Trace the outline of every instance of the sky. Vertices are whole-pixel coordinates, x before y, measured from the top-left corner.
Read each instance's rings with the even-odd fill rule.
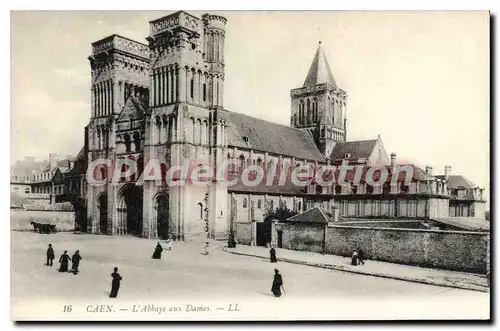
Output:
[[[288,126],[290,117],[290,90],[302,86],[320,40],[337,84],[348,93],[347,115],[348,125],[348,140],[374,139],[380,134],[387,151],[396,153],[398,160],[419,164],[423,169],[427,165],[433,166],[435,174],[443,174],[445,165],[452,165],[452,174],[461,174],[482,187],[489,188],[490,136],[489,17],[487,12],[440,12],[326,11],[320,12],[280,11],[212,12],[227,17],[225,49],[225,85],[224,108]],[[91,51],[90,43],[115,33],[143,42],[149,33],[149,21],[172,13],[167,11],[68,11],[22,12],[11,12],[11,163],[26,156],[34,156],[39,160],[49,159],[47,154],[76,155],[83,145],[84,129],[90,118],[90,66],[87,59]],[[202,12],[190,12],[200,17]]]

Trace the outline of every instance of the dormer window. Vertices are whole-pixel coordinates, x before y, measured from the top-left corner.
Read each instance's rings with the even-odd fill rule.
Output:
[[[351,153],[345,153],[344,158],[347,159],[351,158]]]
[[[247,136],[243,136],[243,140],[247,145],[249,142],[249,137]]]

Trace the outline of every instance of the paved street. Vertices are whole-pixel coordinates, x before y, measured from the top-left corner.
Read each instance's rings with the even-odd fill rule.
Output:
[[[448,307],[456,305],[467,312],[467,316],[487,318],[489,306],[489,294],[406,282],[285,263],[272,264],[266,259],[239,256],[224,252],[217,246],[209,256],[202,255],[203,243],[174,243],[172,251],[164,252],[162,261],[150,259],[157,241],[128,237],[113,237],[62,233],[47,235],[12,231],[11,236],[12,256],[12,304],[14,310],[38,303],[63,302],[109,302],[109,292],[113,267],[117,266],[123,278],[118,300],[122,302],[145,301],[160,302],[165,300],[183,302],[217,301],[234,302],[269,302],[284,301],[300,303],[305,310],[308,302],[326,302],[334,307],[340,303],[375,301],[378,310],[381,305],[400,306],[404,302],[414,305],[422,302],[422,307],[441,306],[446,301]],[[82,258],[79,275],[57,273],[58,262],[51,268],[44,265],[46,246],[52,242],[56,255],[55,263],[64,249],[71,255],[79,248]],[[286,295],[279,299],[274,298],[270,292],[274,267],[279,268],[284,280]],[[365,313],[357,311],[358,319]]]

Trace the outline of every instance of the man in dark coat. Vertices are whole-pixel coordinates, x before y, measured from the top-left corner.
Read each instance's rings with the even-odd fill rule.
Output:
[[[161,259],[161,256],[163,249],[159,242],[158,242],[156,246],[155,250],[152,257],[154,259]]]
[[[112,279],[112,286],[109,298],[116,298],[120,287],[120,283],[122,279],[122,278],[118,272],[118,268],[116,267],[115,266],[114,271],[111,275]]]
[[[80,261],[82,258],[79,253],[79,250],[76,250],[76,251],[72,257],[72,270],[74,275],[77,275],[78,273],[78,269]]]
[[[60,258],[59,261],[60,265],[59,272],[68,272],[68,265],[70,260],[71,260],[66,250],[65,250],[63,254]]]
[[[270,262],[272,263],[276,263],[277,261],[276,255],[276,251],[273,245],[272,244],[270,251]]]
[[[275,273],[273,282],[272,286],[271,291],[275,297],[279,297],[282,295],[281,290],[281,288],[283,285],[282,275],[280,274],[278,269],[275,269]]]
[[[365,259],[364,255],[364,251],[363,253],[362,249],[358,248],[358,261],[360,265],[364,265],[365,264],[364,259]]]
[[[52,244],[49,244],[48,247],[46,255],[47,259],[47,261],[46,265],[52,267],[53,263],[53,260],[55,257],[54,251],[52,247]]]

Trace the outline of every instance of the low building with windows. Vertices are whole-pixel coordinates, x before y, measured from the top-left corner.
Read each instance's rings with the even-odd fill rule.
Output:
[[[35,161],[35,157],[25,157],[23,161],[18,161],[11,167],[10,184],[10,192],[24,198],[29,203],[49,204],[53,204],[57,202],[56,200],[57,196],[63,195],[65,191],[65,176],[69,170],[73,167],[74,157],[68,154],[67,159],[59,160],[58,155],[54,153],[49,154],[49,161]]]

